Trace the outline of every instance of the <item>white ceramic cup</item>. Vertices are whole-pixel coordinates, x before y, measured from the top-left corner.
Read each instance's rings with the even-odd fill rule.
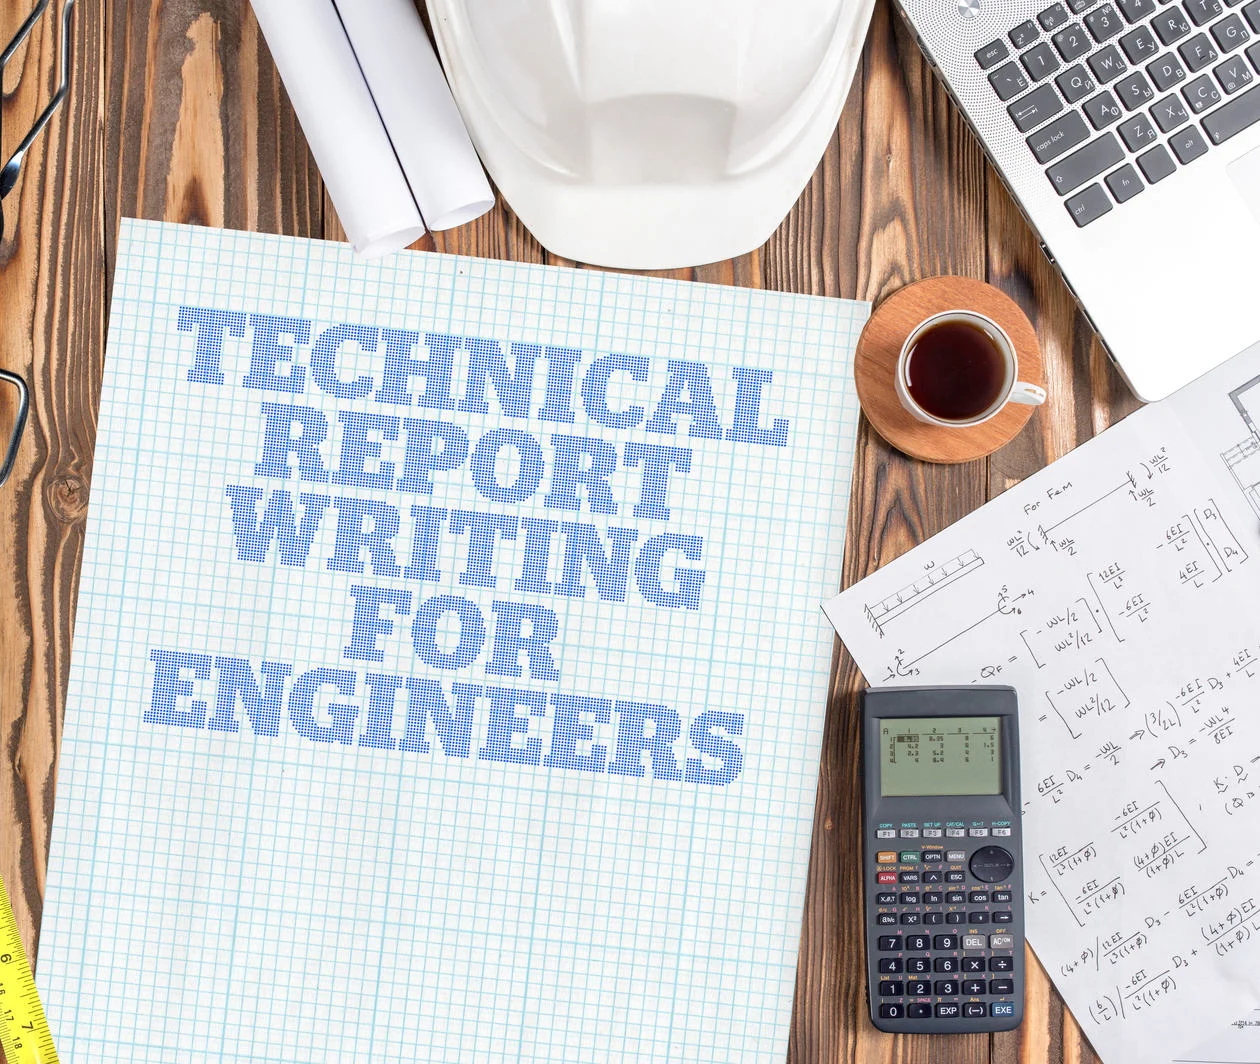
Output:
[[[942,427],[968,427],[978,425],[992,418],[1009,402],[1038,406],[1046,401],[1047,392],[1039,386],[1018,380],[1018,359],[1012,342],[1005,332],[995,321],[980,313],[963,310],[952,310],[933,315],[924,320],[910,333],[902,347],[897,362],[895,384],[898,397],[904,408],[919,421]],[[1000,353],[1005,365],[1005,378],[997,396],[987,409],[967,419],[948,419],[935,416],[919,405],[910,393],[908,370],[911,352],[920,337],[927,329],[951,321],[963,322],[978,329],[988,336]]]

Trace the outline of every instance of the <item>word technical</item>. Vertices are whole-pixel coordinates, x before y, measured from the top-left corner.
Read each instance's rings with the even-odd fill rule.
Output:
[[[556,650],[565,645],[554,604],[593,596],[603,603],[700,612],[705,604],[704,537],[659,527],[673,520],[689,487],[700,492],[693,448],[660,439],[682,435],[726,448],[788,447],[791,423],[778,417],[763,425],[762,402],[774,375],[768,370],[736,365],[719,371],[730,409],[723,413],[714,392],[718,375],[706,363],[515,342],[505,348],[493,339],[346,324],[316,330],[308,319],[181,306],[176,328],[196,338],[187,384],[228,388],[225,362],[241,360],[238,388],[259,394],[261,440],[250,483],[224,483],[225,519],[230,520],[237,564],[304,570],[322,556],[323,571],[345,574],[352,622],[341,656],[354,667],[319,667],[295,674],[294,664],[161,648],[151,649],[152,697],[144,719],[155,724],[238,733],[240,708],[256,736],[278,736],[282,720],[311,742],[429,753],[435,742],[444,756],[493,761],[725,786],[743,769],[744,713],[712,708],[697,713],[687,729],[671,706],[629,699],[580,696],[511,682],[552,685],[562,681]],[[426,676],[394,675],[371,669],[395,639],[407,640]],[[460,682],[450,675],[474,667],[501,684]],[[503,423],[475,432],[491,409],[491,394]],[[464,507],[437,504],[458,490]],[[374,373],[358,373],[368,353]]]

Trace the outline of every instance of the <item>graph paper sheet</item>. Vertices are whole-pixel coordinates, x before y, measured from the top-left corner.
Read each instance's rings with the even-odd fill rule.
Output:
[[[832,638],[817,601],[839,581],[857,417],[850,357],[868,308],[860,303],[426,254],[362,263],[341,245],[149,223],[122,224],[39,958],[39,980],[62,1057],[74,1064],[116,1062],[781,1061],[786,1053]]]

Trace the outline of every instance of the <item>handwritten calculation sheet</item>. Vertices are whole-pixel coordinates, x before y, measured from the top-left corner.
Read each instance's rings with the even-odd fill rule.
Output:
[[[1260,712],[1260,610],[1260,349],[1255,347],[1160,405],[1145,408],[824,605],[825,611],[871,685],[1009,683],[1019,690],[1028,939],[1106,1064],[1212,1059],[1195,1049],[1209,1027],[1229,1036],[1231,1060],[1260,1060],[1260,1037],[1243,1018],[1260,1002]]]

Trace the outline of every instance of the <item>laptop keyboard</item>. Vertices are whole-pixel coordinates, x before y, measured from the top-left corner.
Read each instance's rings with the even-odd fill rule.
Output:
[[[976,52],[974,56],[1032,153],[1078,226],[1087,225],[1206,153],[1211,145],[1219,144],[1260,121],[1260,0],[1225,0],[1067,0],[1056,2]]]

